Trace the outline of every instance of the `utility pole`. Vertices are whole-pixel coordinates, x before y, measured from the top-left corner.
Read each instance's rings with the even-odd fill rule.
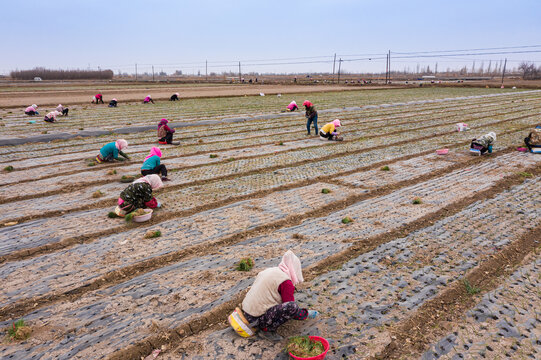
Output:
[[[241,83],[241,63],[239,60],[239,83]]]
[[[154,83],[154,67],[152,64],[152,80]]]
[[[137,83],[137,64],[135,64],[135,80]]]
[[[340,57],[339,62],[338,77],[338,83],[337,81],[338,85],[340,80],[341,64],[342,60]]]
[[[333,69],[332,74],[334,78],[335,70],[336,54],[335,52],[334,56],[333,65]]]
[[[388,80],[388,67],[389,63],[388,54],[386,54],[386,62],[385,79],[385,84],[387,84]]]
[[[206,60],[205,65],[205,71],[206,81],[208,81],[208,60]]]
[[[388,81],[390,84],[391,80],[391,53],[389,49],[388,54]]]
[[[502,74],[502,78],[501,83],[503,87],[503,85],[504,79],[506,67],[507,59],[506,57],[505,60]]]

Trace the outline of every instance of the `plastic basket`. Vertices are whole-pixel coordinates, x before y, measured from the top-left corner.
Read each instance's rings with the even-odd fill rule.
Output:
[[[312,357],[299,357],[294,355],[290,352],[289,351],[289,356],[294,359],[301,360],[321,360],[325,358],[327,353],[329,349],[330,348],[329,343],[325,338],[317,336],[309,336],[309,338],[313,341],[318,341],[322,343],[324,347],[324,352],[319,355]]]

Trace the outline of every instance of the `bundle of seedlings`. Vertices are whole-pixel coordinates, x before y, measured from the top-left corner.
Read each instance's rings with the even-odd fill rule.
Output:
[[[319,341],[315,341],[311,339],[307,336],[296,336],[289,338],[286,348],[286,351],[291,354],[298,357],[303,358],[309,358],[317,356],[322,354],[325,350],[324,345]]]

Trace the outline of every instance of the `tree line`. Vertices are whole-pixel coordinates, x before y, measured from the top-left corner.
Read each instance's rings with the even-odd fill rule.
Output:
[[[112,70],[97,70],[99,71],[91,70],[54,70],[42,68],[36,68],[29,70],[17,70],[10,73],[11,79],[24,80],[34,80],[37,76],[43,80],[86,80],[91,79],[108,80],[112,79],[114,74]]]

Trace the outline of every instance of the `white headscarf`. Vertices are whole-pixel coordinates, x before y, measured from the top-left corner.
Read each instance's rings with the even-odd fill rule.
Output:
[[[493,132],[489,132],[487,135],[493,139],[493,141],[496,141],[496,134]]]
[[[161,179],[158,175],[154,174],[152,174],[140,178],[134,181],[133,183],[141,183],[141,182],[150,184],[153,190],[159,189],[159,188],[163,187],[163,183]]]
[[[301,263],[298,257],[289,249],[283,256],[282,260],[278,266],[282,271],[288,275],[292,282],[294,286],[304,281],[302,273]]]

